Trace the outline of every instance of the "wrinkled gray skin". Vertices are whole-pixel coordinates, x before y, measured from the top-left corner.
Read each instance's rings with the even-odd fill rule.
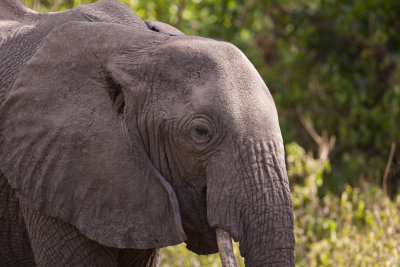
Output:
[[[1,0],[0,5],[0,251],[0,266],[157,266],[161,247],[186,242],[189,249],[199,254],[217,253],[215,227],[225,230],[238,242],[247,266],[294,266],[294,243],[292,205],[284,160],[284,153],[275,105],[267,88],[255,69],[242,53],[231,44],[198,37],[187,36],[169,25],[152,21],[143,21],[117,0],[107,0],[57,13],[36,13],[14,0]]]

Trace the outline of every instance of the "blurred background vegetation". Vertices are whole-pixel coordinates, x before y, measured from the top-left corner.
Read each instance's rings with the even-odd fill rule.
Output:
[[[400,1],[396,0],[235,0],[121,0],[142,18],[164,21],[191,35],[199,35],[232,42],[243,51],[259,71],[274,97],[277,106],[287,154],[287,162],[296,219],[296,261],[298,266],[400,266],[400,66]],[[196,256],[181,245],[164,249],[162,266],[220,266],[218,255]],[[39,11],[48,12],[68,9],[80,4],[89,4],[96,0],[22,0],[27,6]]]

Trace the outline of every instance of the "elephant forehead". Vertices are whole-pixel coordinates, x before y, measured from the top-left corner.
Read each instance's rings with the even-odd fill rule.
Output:
[[[171,41],[164,48],[165,60],[160,64],[165,65],[169,76],[173,76],[184,85],[180,90],[187,90],[184,95],[190,95],[190,103],[200,110],[216,112],[231,128],[239,134],[250,135],[276,135],[281,138],[276,108],[269,90],[254,67],[242,52],[237,48],[229,43],[195,37],[181,37]]]
[[[229,43],[200,37],[179,36],[171,39],[158,49],[157,57],[160,63],[165,69],[165,70],[174,72],[178,69],[180,74],[185,75],[185,78],[201,79],[203,77],[210,76],[211,73],[219,74],[228,71],[231,67],[232,63],[239,65],[247,59],[236,47]]]
[[[276,107],[271,95],[267,87],[258,73],[248,60],[243,68],[231,68],[235,71],[226,77],[223,88],[217,91],[219,104],[223,112],[227,117],[234,129],[245,135],[261,136],[274,135],[281,136]]]

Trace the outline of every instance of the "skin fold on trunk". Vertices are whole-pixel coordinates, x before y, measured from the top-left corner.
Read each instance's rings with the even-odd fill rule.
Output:
[[[218,247],[220,254],[221,259],[222,267],[235,267],[237,266],[233,249],[231,238],[229,234],[225,231],[219,228],[216,228],[216,233],[218,245]]]
[[[245,266],[294,266],[294,257],[293,253],[295,244],[293,228],[294,228],[294,222],[292,210],[292,203],[285,163],[284,155],[284,151],[282,143],[275,141],[264,142],[256,143],[242,147],[241,151],[242,167],[242,176],[246,177],[243,186],[247,192],[247,200],[244,204],[255,209],[245,209],[244,219],[245,231],[240,239],[240,246],[245,256]]]

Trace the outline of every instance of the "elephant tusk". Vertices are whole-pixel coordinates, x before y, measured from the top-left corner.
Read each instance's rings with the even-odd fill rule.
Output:
[[[225,231],[219,228],[216,228],[216,233],[218,246],[220,254],[222,265],[222,267],[235,267],[237,266],[233,249],[231,238],[228,232]]]

